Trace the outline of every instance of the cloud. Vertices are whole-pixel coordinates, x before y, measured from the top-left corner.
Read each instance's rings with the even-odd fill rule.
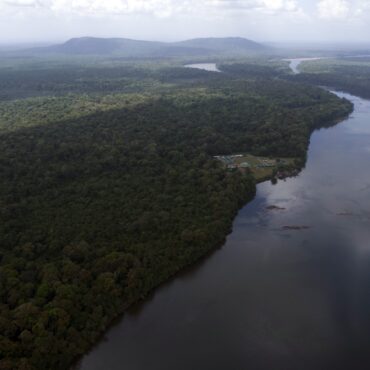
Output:
[[[0,1],[0,5],[2,3],[11,7],[35,7],[39,5],[39,1],[37,0],[2,0],[4,1]]]
[[[296,1],[290,0],[263,0],[262,2],[265,7],[270,10],[278,10],[293,11],[297,10],[297,5]]]
[[[277,40],[281,39],[296,40],[312,40],[333,39],[337,40],[368,39],[370,32],[370,0],[0,0],[0,39],[16,38],[20,35],[23,39],[32,38],[35,34],[40,39],[46,39],[52,36],[63,38],[69,36],[90,34],[108,37],[112,35],[125,35],[134,38],[177,39],[190,37],[214,35],[237,35],[264,40]]]
[[[236,12],[246,12],[250,11],[275,13],[280,12],[294,12],[299,9],[295,0],[194,0],[0,0],[0,4],[4,5],[10,8],[41,8],[46,9],[54,13],[68,13],[84,15],[100,15],[151,14],[160,17],[169,17],[178,14],[214,14],[221,11]]]
[[[351,8],[350,3],[346,0],[322,0],[317,3],[318,14],[320,18],[330,20],[339,20],[346,19],[351,13]]]

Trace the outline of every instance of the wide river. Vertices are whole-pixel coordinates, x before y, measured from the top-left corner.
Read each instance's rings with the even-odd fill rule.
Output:
[[[370,102],[348,94],[336,93],[354,102],[355,110],[351,117],[334,127],[317,131],[312,135],[306,168],[295,178],[279,181],[276,185],[266,182],[258,185],[256,198],[240,211],[225,245],[196,266],[156,290],[152,297],[125,315],[81,363],[81,370],[307,370],[355,370],[370,369]],[[303,225],[309,227],[302,230],[284,230],[286,225]],[[272,204],[282,209],[267,210]]]

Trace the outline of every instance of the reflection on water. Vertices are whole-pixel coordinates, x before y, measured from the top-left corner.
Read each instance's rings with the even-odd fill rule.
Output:
[[[184,66],[187,68],[191,68],[200,69],[213,72],[221,72],[217,67],[215,63],[201,63],[197,64],[189,64]]]
[[[157,290],[151,300],[143,304],[139,312],[131,312],[109,331],[106,337],[82,362],[81,369],[86,370],[201,370],[309,370],[370,369],[370,182],[370,102],[343,94],[355,102],[355,112],[349,119],[335,127],[313,133],[306,167],[298,177],[281,181],[276,186],[268,182],[259,185],[255,200],[242,209],[234,223],[234,228],[225,245],[200,265]],[[310,228],[302,230],[284,230],[288,225],[304,225]],[[285,209],[266,210],[271,204]]]

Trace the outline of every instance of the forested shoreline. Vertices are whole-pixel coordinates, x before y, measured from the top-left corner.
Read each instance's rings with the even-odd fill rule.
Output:
[[[303,63],[303,72],[294,76],[290,76],[289,79],[299,82],[315,85],[326,86],[329,88],[335,89],[347,92],[351,94],[356,95],[365,99],[370,99],[370,57],[362,57],[358,58],[331,59],[314,61]]]
[[[353,111],[351,103],[319,88],[278,78],[283,72],[252,66],[228,65],[224,75],[169,66],[149,69],[133,67],[108,71],[98,69],[77,71],[56,72],[32,77],[31,71],[13,74],[0,85],[0,195],[0,369],[67,369],[91,347],[112,321],[130,305],[146,296],[151,290],[184,268],[224,243],[238,209],[255,196],[255,178],[248,172],[228,171],[212,156],[242,152],[258,155],[297,158],[297,167],[303,166],[312,131],[335,123]],[[117,82],[116,78],[130,82],[127,86]],[[77,95],[64,95],[67,90]],[[15,88],[9,93],[9,84]],[[81,82],[81,74],[87,78]]]

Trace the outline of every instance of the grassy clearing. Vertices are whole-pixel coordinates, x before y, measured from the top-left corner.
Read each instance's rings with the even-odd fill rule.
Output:
[[[256,156],[249,154],[233,154],[235,155],[221,156],[216,156],[215,158],[221,161],[225,166],[227,168],[231,170],[250,171],[253,175],[257,182],[265,181],[272,178],[279,169],[283,169],[290,168],[294,167],[294,158],[273,158]]]

